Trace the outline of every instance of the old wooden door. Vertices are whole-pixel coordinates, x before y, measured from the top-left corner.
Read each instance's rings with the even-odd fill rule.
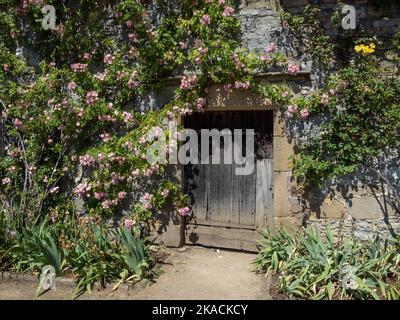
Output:
[[[272,166],[273,150],[272,146],[273,118],[273,111],[225,111],[221,112],[213,112],[197,113],[184,119],[185,128],[195,129],[199,134],[199,145],[202,138],[199,133],[201,129],[215,129],[219,130],[230,129],[233,134],[233,129],[243,129],[243,156],[246,156],[246,149],[245,129],[253,129],[255,133],[254,146],[255,160],[254,169],[249,175],[236,175],[236,164],[226,164],[222,161],[218,164],[190,164],[185,167],[186,190],[192,201],[193,213],[186,227],[186,243],[197,244],[209,246],[249,250],[256,250],[256,241],[259,237],[258,231],[265,227],[269,216],[272,214]],[[223,159],[224,140],[222,138],[220,154]],[[199,146],[199,159],[202,151]],[[207,152],[211,153],[211,138],[210,147]]]

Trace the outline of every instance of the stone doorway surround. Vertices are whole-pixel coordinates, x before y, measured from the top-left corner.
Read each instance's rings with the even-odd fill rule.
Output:
[[[280,120],[279,109],[268,100],[254,94],[249,90],[235,90],[229,93],[224,90],[223,85],[212,85],[209,89],[207,100],[207,105],[205,111],[240,111],[273,110],[274,123],[273,128],[273,152],[274,156],[273,163],[273,209],[269,216],[264,216],[265,228],[277,225],[293,226],[299,224],[299,219],[292,216],[294,212],[301,212],[296,197],[292,198],[290,190],[292,186],[291,177],[291,163],[289,158],[294,154],[294,148],[293,144],[283,130],[283,125]],[[300,94],[311,87],[310,74],[307,72],[299,72],[296,76],[278,72],[273,72],[256,75],[256,80],[260,82],[279,83],[286,83],[291,89],[294,94]],[[172,247],[179,247],[183,245],[185,240],[185,232],[184,219],[179,218],[176,213],[168,213],[169,220],[167,226],[160,235],[160,239],[166,245]],[[163,79],[163,88],[158,97],[161,103],[167,103],[172,97],[174,90],[179,84],[181,77]],[[176,179],[184,188],[184,170],[182,166],[178,165],[173,172]]]

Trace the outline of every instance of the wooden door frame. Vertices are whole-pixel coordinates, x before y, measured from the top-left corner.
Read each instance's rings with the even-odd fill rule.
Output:
[[[257,231],[261,231],[269,225],[267,224],[272,224],[272,205],[273,201],[271,193],[273,192],[272,187],[273,183],[272,178],[272,174],[273,154],[269,154],[269,157],[255,159],[254,166],[254,192],[251,194],[255,197],[251,201],[254,207],[250,209],[254,214],[255,219],[251,225],[237,221],[238,222],[207,220],[201,215],[194,211],[196,206],[192,207],[195,217],[189,224],[203,225],[203,226],[245,229]],[[265,120],[269,119],[272,123],[266,125],[264,128],[270,127],[268,134],[273,136],[273,110],[270,108],[261,109],[259,108],[255,110],[240,110],[236,109],[231,111],[229,110],[219,111],[207,109],[205,113],[220,113],[224,116],[226,113],[247,112],[264,113]],[[184,192],[190,192],[188,176],[188,171],[185,165],[182,175],[183,186]],[[197,130],[202,127],[202,122],[198,120],[194,120],[195,125]],[[259,128],[259,124],[256,119],[260,119],[257,114],[255,120],[255,129]],[[227,118],[221,121],[227,122],[228,128],[233,129]],[[192,128],[190,118],[188,123],[185,122],[185,127]],[[260,176],[258,172],[262,172],[265,174]],[[220,131],[226,127],[219,127]],[[214,129],[208,126],[207,129]],[[242,114],[238,119],[242,119]],[[253,127],[245,127],[248,129]],[[272,145],[272,141],[269,143]],[[230,115],[234,117],[235,115]]]
[[[274,197],[273,202],[273,207],[268,218],[268,223],[265,223],[265,227],[272,228],[277,225],[287,225],[292,226],[296,224],[298,219],[294,218],[292,214],[290,204],[291,196],[289,191],[293,184],[291,181],[291,161],[288,159],[294,154],[293,145],[283,129],[283,126],[280,120],[280,112],[278,108],[272,104],[268,99],[264,99],[252,93],[248,90],[235,90],[229,93],[225,91],[223,85],[212,85],[209,89],[205,111],[244,111],[273,110],[273,115],[274,119],[273,126],[273,193]],[[310,82],[310,76],[309,72],[300,72],[296,75],[289,75],[285,73],[275,72],[271,73],[257,75],[257,81],[266,82],[282,83],[284,81],[288,84],[294,94],[300,94],[303,83],[307,86]],[[161,238],[166,245],[175,247],[180,246],[184,243],[185,233],[184,219],[182,219],[175,214],[174,224],[165,231]],[[179,184],[184,188],[185,180],[184,173],[184,169],[182,165],[177,165],[175,177]],[[172,88],[180,81],[181,77],[176,77],[164,80],[164,84],[168,89],[163,92],[173,92]],[[258,221],[262,228],[265,221]],[[177,121],[183,124],[183,116]]]
[[[189,239],[194,234],[200,234],[202,238],[202,245],[217,247],[224,247],[256,252],[257,250],[256,242],[259,237],[259,233],[264,229],[273,226],[274,222],[274,205],[269,208],[260,205],[261,200],[267,200],[261,198],[262,194],[256,189],[256,216],[255,227],[251,228],[230,226],[225,227],[220,224],[213,226],[212,224],[202,225],[187,224],[184,229],[186,242],[195,242],[196,239]],[[257,98],[257,104],[247,105],[243,106],[243,95],[241,92],[237,97],[234,97],[235,102],[231,100],[225,105],[218,103],[216,106],[212,101],[213,94],[219,94],[221,88],[215,87],[210,90],[209,96],[211,100],[205,109],[205,112],[228,111],[246,111],[250,112],[265,111],[272,111],[273,123],[273,146],[275,142],[275,125],[276,111],[272,105],[267,101],[262,102]],[[181,167],[181,187],[185,189],[186,180],[184,167]],[[260,170],[259,166],[266,161],[256,161],[256,166],[255,170]],[[237,235],[237,239],[227,239],[234,231]],[[270,168],[272,175],[272,183],[273,185],[274,167]],[[273,155],[272,164],[274,163],[275,154]],[[183,124],[183,116],[179,121]],[[272,194],[276,191],[272,189]],[[237,102],[239,96],[241,99]],[[266,167],[262,170],[268,170]],[[247,103],[249,101],[246,97]]]

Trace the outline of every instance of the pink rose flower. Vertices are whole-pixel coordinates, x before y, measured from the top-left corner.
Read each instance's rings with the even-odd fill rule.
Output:
[[[240,89],[247,90],[250,86],[251,85],[247,82],[244,82],[236,81],[234,85],[236,89]]]
[[[100,200],[102,199],[104,195],[103,192],[96,192],[95,191],[94,196],[96,200]]]
[[[230,83],[228,83],[224,85],[224,90],[228,92],[231,92],[233,88],[233,85]]]
[[[82,166],[91,167],[95,165],[96,161],[94,157],[90,155],[79,156],[79,161]]]
[[[2,185],[9,185],[11,183],[11,179],[8,177],[4,178],[2,180]]]
[[[86,100],[87,104],[92,105],[94,105],[98,100],[98,93],[95,91],[89,91],[86,95]]]
[[[288,113],[292,115],[295,115],[293,114],[297,113],[298,109],[297,105],[289,105],[287,109]]]
[[[127,192],[122,191],[118,193],[118,199],[121,200],[125,199],[127,195]]]
[[[76,83],[72,81],[73,82],[69,82],[67,86],[67,88],[71,91],[73,91],[77,88],[77,84]]]
[[[234,8],[230,7],[231,6],[226,6],[222,14],[224,17],[228,17],[233,15],[234,11]]]
[[[104,81],[106,79],[107,73],[108,72],[99,73],[101,72],[97,73],[94,76],[94,78],[100,81]]]
[[[145,193],[141,199],[142,202],[147,202],[152,200],[153,197],[154,196],[148,193]]]
[[[106,133],[102,134],[100,134],[100,137],[103,142],[108,142],[112,140],[112,138],[110,134]]]
[[[20,129],[23,125],[22,121],[20,119],[16,118],[14,121],[14,124],[15,128]]]
[[[77,73],[82,73],[86,71],[87,69],[87,64],[77,63],[73,63],[75,64],[71,64],[70,66],[73,71]]]
[[[302,119],[307,119],[307,118],[309,115],[309,111],[306,109],[304,109],[300,111],[300,115]]]
[[[209,15],[208,14],[204,14],[200,20],[200,23],[204,26],[209,26],[211,22],[211,19]]]
[[[128,28],[132,28],[133,24],[132,20],[127,20],[125,23],[126,27]]]
[[[55,27],[55,31],[58,35],[62,36],[64,34],[65,30],[65,28],[63,24],[60,24]]]
[[[129,40],[133,42],[136,42],[138,40],[137,37],[136,33],[129,33],[128,36]]]
[[[206,99],[204,98],[198,98],[196,105],[197,109],[200,111],[202,111],[206,105]]]
[[[136,225],[136,220],[132,219],[125,219],[124,222],[124,227],[128,229],[130,229]]]
[[[89,192],[91,188],[90,184],[87,183],[87,181],[83,181],[83,182],[77,185],[74,189],[74,193],[78,195],[79,197],[83,197],[84,196]]]
[[[289,64],[288,67],[288,73],[291,75],[295,75],[300,71],[300,67],[298,65],[294,64]]]
[[[190,209],[187,207],[182,208],[178,209],[179,216],[180,215],[184,217],[186,216],[190,213]]]
[[[321,101],[320,101],[322,105],[327,106],[329,103],[329,95],[326,93],[324,93],[321,98]]]
[[[170,193],[168,189],[166,189],[161,192],[161,196],[165,198],[168,197],[169,193]]]
[[[185,76],[182,78],[180,88],[183,90],[188,90],[192,88],[196,85],[198,80],[196,75],[188,75],[190,76]]]
[[[232,55],[232,59],[235,65],[236,69],[238,69],[238,70],[243,68],[244,66],[239,57],[237,53],[233,53]]]
[[[91,54],[89,53],[84,53],[83,58],[85,60],[89,60],[91,58]]]
[[[196,37],[194,44],[194,45],[196,48],[200,48],[203,44],[201,40],[197,38]]]
[[[129,122],[133,120],[133,115],[129,112],[124,111],[123,114],[124,122],[128,123]]]
[[[272,53],[276,51],[277,47],[277,45],[273,42],[271,42],[266,48],[266,52],[268,53]]]
[[[105,55],[103,60],[105,64],[112,64],[112,63],[115,58],[112,54],[107,54]]]
[[[109,200],[104,200],[102,203],[102,205],[103,209],[107,209],[111,207],[110,206],[112,205],[112,202]]]

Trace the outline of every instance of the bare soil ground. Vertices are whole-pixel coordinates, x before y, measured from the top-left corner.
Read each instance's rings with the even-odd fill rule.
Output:
[[[161,273],[154,283],[142,282],[132,288],[123,287],[111,293],[112,285],[103,290],[93,290],[92,294],[84,294],[78,299],[125,299],[129,300],[144,299],[159,299],[176,300],[181,299],[194,300],[209,299],[214,300],[237,299],[250,299],[263,300],[272,299],[268,292],[268,282],[265,276],[255,274],[251,268],[251,262],[255,258],[254,254],[197,247],[186,247],[185,250],[179,249],[170,249],[170,254],[161,269]],[[44,300],[62,300],[71,299],[74,287],[69,285],[57,285],[56,290],[51,290],[39,297],[35,298],[35,290],[38,283],[34,281],[15,279],[0,279],[0,299],[20,299],[29,300],[33,299]]]

